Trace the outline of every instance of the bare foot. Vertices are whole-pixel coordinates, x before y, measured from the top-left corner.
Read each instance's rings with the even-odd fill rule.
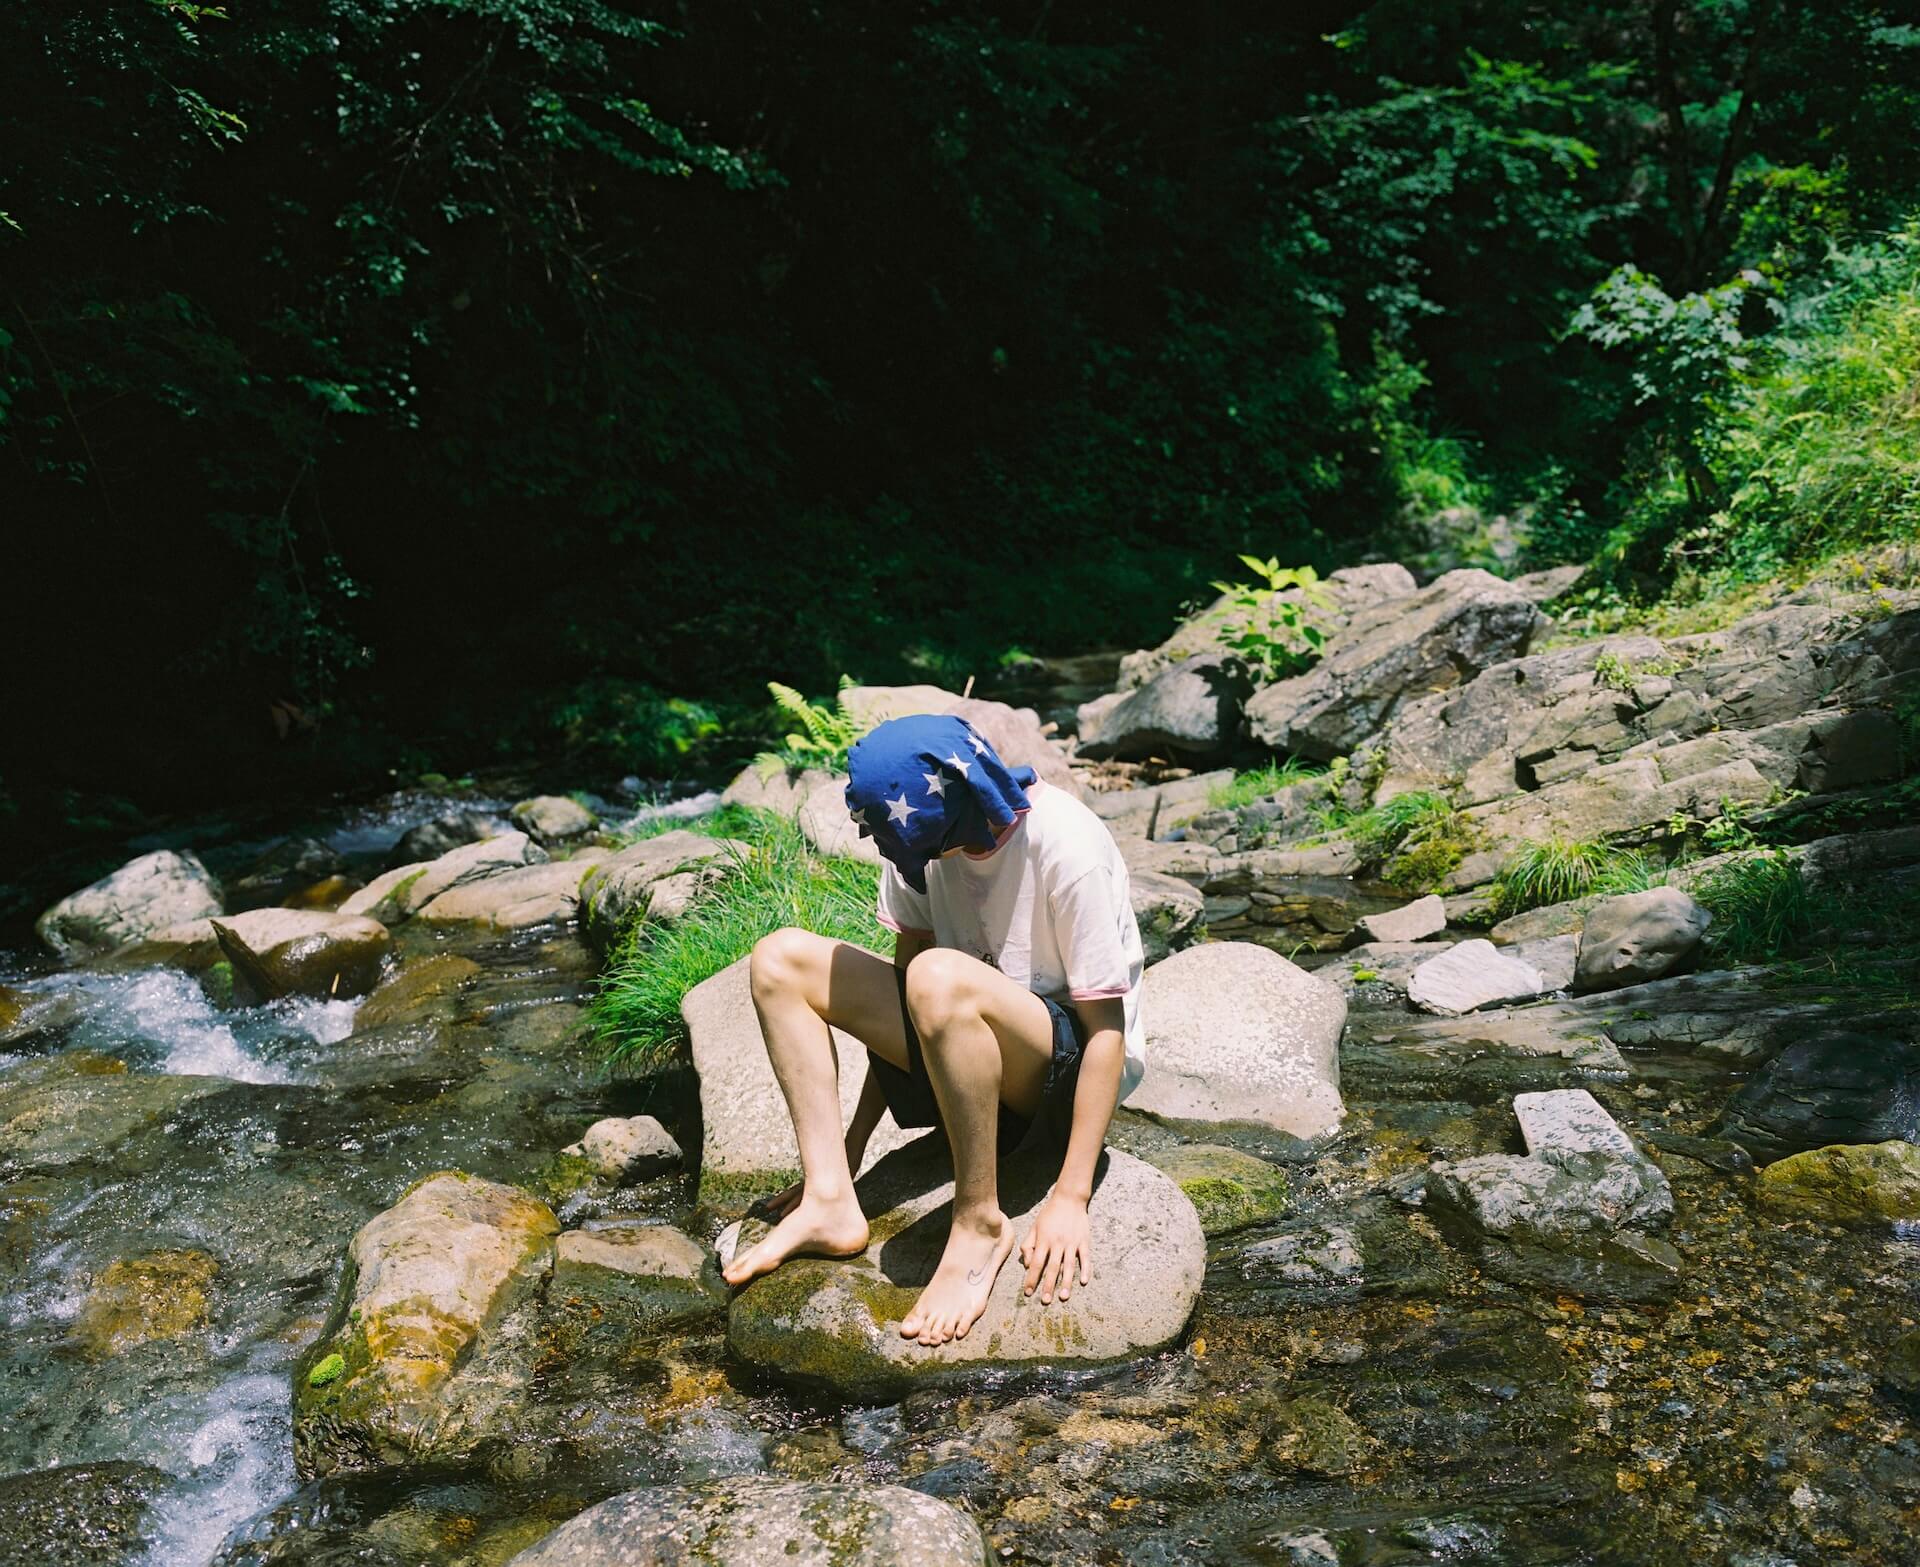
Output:
[[[856,1199],[850,1191],[842,1202],[826,1202],[804,1195],[778,1224],[751,1249],[737,1255],[721,1272],[727,1283],[736,1286],[771,1271],[793,1256],[808,1255],[841,1258],[857,1255],[869,1244],[869,1227]]]
[[[899,1328],[901,1335],[930,1348],[965,1336],[984,1310],[998,1274],[1014,1244],[1014,1228],[1010,1220],[995,1207],[977,1218],[955,1218],[942,1259],[933,1278]]]

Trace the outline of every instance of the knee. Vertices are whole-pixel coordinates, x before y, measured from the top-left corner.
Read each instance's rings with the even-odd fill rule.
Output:
[[[906,1008],[924,1044],[959,1019],[979,1012],[976,982],[977,963],[952,949],[933,948],[915,957],[908,966],[905,982]]]
[[[820,937],[798,927],[785,927],[760,938],[752,950],[749,963],[750,989],[756,1000],[804,988],[816,958]]]

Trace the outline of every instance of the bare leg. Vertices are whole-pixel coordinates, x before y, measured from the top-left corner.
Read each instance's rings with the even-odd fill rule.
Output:
[[[764,937],[755,947],[750,966],[753,999],[773,1068],[792,1115],[803,1172],[803,1194],[768,1235],[722,1270],[727,1281],[735,1286],[769,1271],[793,1255],[850,1256],[866,1248],[870,1232],[855,1195],[845,1147],[838,1090],[838,1064],[828,1020],[855,1033],[871,1049],[904,1067],[906,1052],[893,965],[861,950],[795,928]]]
[[[1044,1003],[988,966],[958,952],[936,948],[914,959],[908,971],[907,998],[954,1155],[955,1193],[949,1241],[934,1276],[899,1328],[900,1334],[931,1347],[965,1336],[984,1310],[997,1276],[1014,1245],[1014,1227],[997,1202],[997,1130],[1000,1103],[1029,1114],[1038,1106],[1051,1053],[1051,1021]]]

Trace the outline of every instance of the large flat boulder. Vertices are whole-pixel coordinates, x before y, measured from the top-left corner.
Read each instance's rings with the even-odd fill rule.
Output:
[[[428,862],[405,864],[387,871],[347,898],[339,907],[340,914],[369,916],[391,926],[405,921],[435,898],[466,885],[527,866],[547,863],[551,856],[523,832],[509,832],[455,848]]]
[[[583,880],[607,853],[603,850],[587,849],[568,859],[519,867],[444,891],[417,908],[415,917],[426,923],[475,925],[494,930],[516,930],[544,924],[572,922],[578,911]]]
[[[672,904],[674,917],[685,908],[681,899],[658,896],[662,884],[685,873],[712,874],[721,871],[728,860],[746,852],[746,845],[735,840],[716,838],[678,828],[643,840],[594,864],[579,886],[582,931],[601,948],[609,947],[632,922],[641,917],[660,918]]]
[[[392,1207],[365,1224],[348,1247],[346,1271],[325,1331],[297,1360],[293,1380],[295,1457],[304,1475],[465,1458],[498,1434],[523,1400],[536,1355],[531,1305],[553,1266],[557,1221],[549,1208],[527,1193],[457,1172],[440,1172],[420,1180]]]
[[[651,1487],[612,1497],[581,1513],[539,1543],[513,1557],[509,1567],[691,1567],[711,1563],[734,1567],[985,1567],[992,1560],[976,1524],[954,1505],[912,1489],[845,1482],[804,1482],[743,1475],[686,1486]]]
[[[1243,708],[1254,687],[1251,675],[1242,659],[1227,653],[1207,651],[1162,670],[1143,686],[1098,697],[1078,708],[1079,754],[1091,759],[1142,759],[1155,756],[1214,761],[1237,747]]]
[[[1348,754],[1381,731],[1403,706],[1434,691],[1466,681],[1493,665],[1526,652],[1533,639],[1551,623],[1529,598],[1483,570],[1451,571],[1415,594],[1374,604],[1354,615],[1331,643],[1327,655],[1309,673],[1266,686],[1247,703],[1246,714],[1252,738],[1276,751],[1324,760]]]
[[[132,860],[108,876],[59,901],[40,915],[34,928],[41,941],[64,958],[78,958],[102,953],[149,937],[170,926],[199,920],[222,912],[222,887],[195,855],[186,851],[159,850]]]
[[[1330,1131],[1345,1113],[1339,1090],[1339,1043],[1347,1002],[1339,988],[1310,974],[1270,949],[1243,942],[1208,942],[1178,952],[1148,971],[1141,1005],[1147,1034],[1147,1074],[1128,1101],[1131,1107],[1174,1119],[1203,1123],[1253,1122],[1308,1139]]]
[[[692,989],[681,1002],[702,1099],[703,1137],[700,1189],[703,1199],[722,1203],[778,1189],[799,1177],[799,1159],[789,1111],[769,1062],[750,991],[750,957],[742,958]],[[869,1066],[865,1046],[835,1029],[833,1039],[839,1062],[839,1086],[843,1124],[850,1119]],[[920,1134],[899,1129],[890,1115],[884,1115],[869,1142],[868,1164]]]
[[[918,1386],[969,1381],[1010,1372],[1109,1365],[1152,1353],[1179,1337],[1195,1304],[1205,1268],[1205,1240],[1192,1204],[1170,1178],[1130,1155],[1110,1150],[1102,1158],[1089,1208],[1093,1281],[1050,1305],[1024,1293],[1017,1257],[1001,1269],[985,1313],[965,1338],[930,1349],[900,1337],[898,1326],[932,1276],[947,1240],[954,1186],[944,1139],[891,1154],[860,1179],[857,1192],[872,1224],[873,1240],[864,1255],[851,1261],[797,1259],[742,1289],[729,1311],[728,1346],[745,1363],[796,1383],[855,1399],[891,1400]],[[1000,1204],[1023,1234],[1059,1172],[1058,1155],[1040,1151],[1004,1160],[1000,1173]]]

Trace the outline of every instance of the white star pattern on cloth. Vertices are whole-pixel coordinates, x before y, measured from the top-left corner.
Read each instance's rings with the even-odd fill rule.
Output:
[[[969,732],[968,739],[976,754],[984,754],[988,746],[976,735]]]
[[[930,796],[944,796],[945,779],[939,773],[927,773],[922,775],[925,780]]]
[[[911,806],[907,801],[903,791],[902,797],[887,802],[889,815],[893,821],[905,824],[909,816],[917,812],[920,808]]]
[[[972,763],[960,760],[956,753],[949,756],[946,760],[947,764],[955,768],[961,775],[963,779],[967,777]]]

